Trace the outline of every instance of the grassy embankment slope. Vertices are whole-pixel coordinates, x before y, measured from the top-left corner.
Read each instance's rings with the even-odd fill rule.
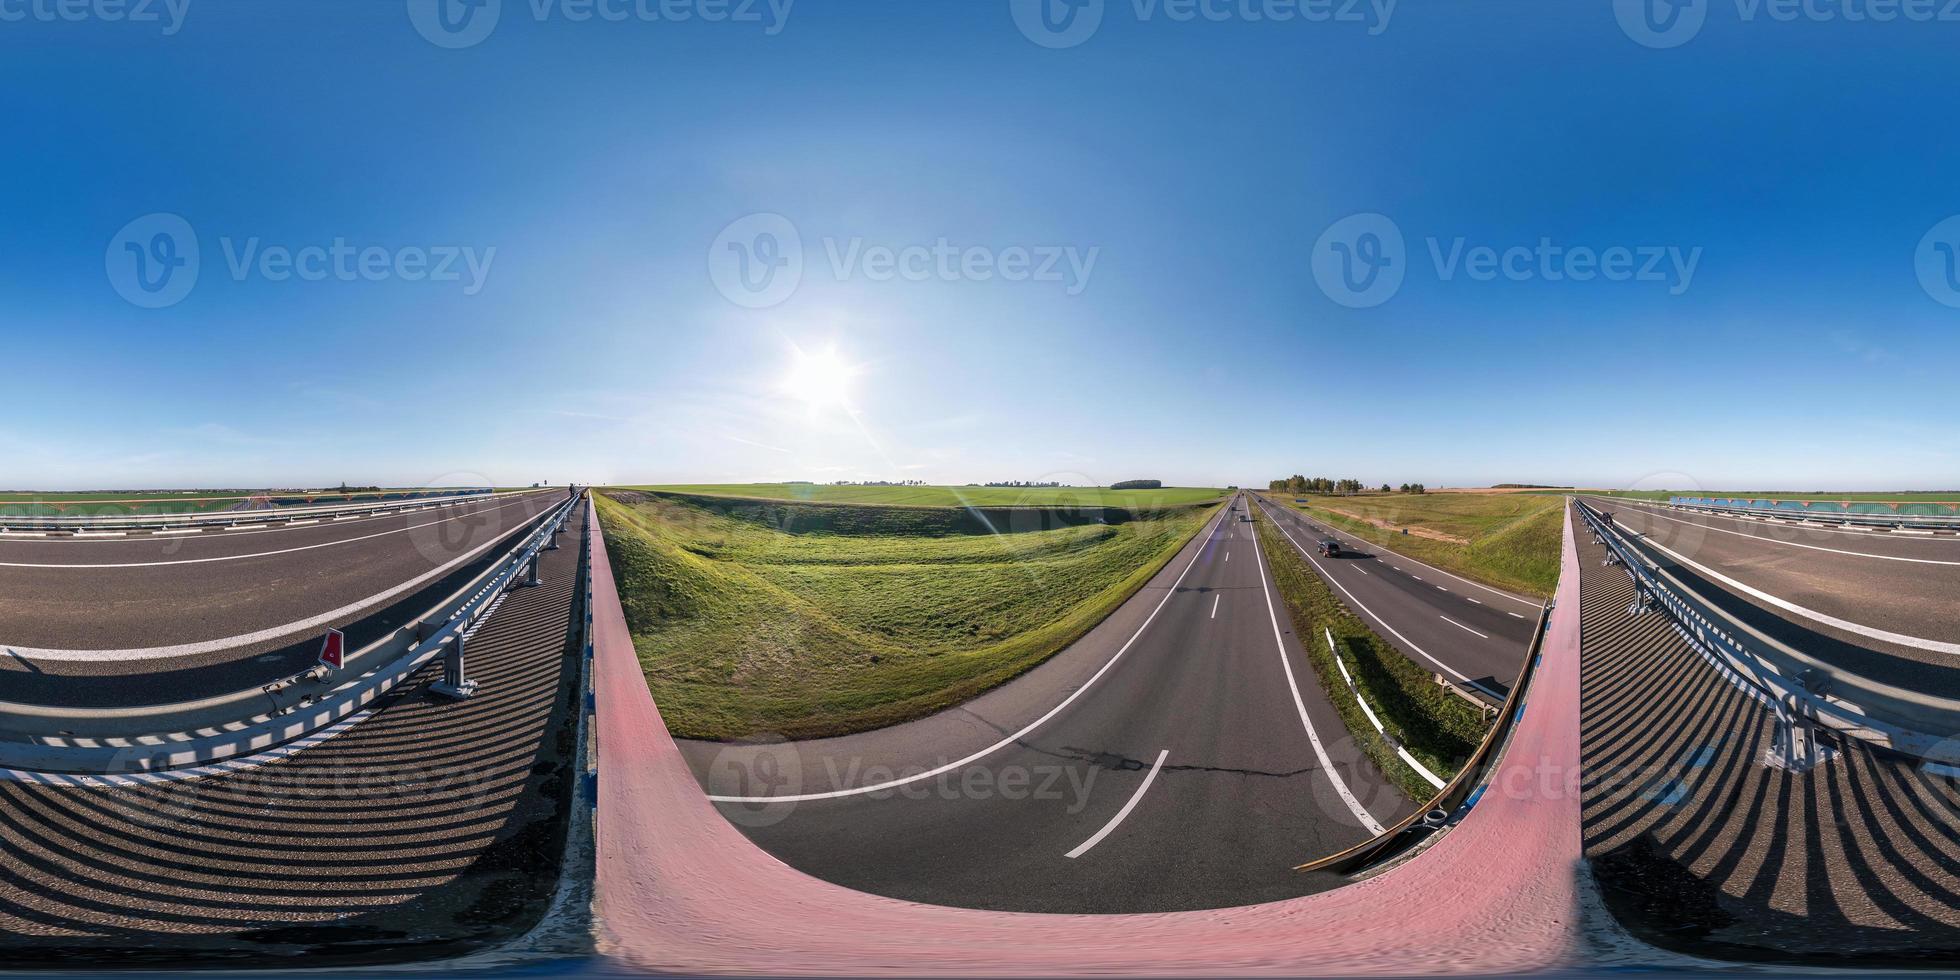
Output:
[[[599,514],[630,627],[656,701],[674,735],[726,740],[766,734],[805,739],[861,731],[916,718],[965,701],[1028,670],[1088,631],[1150,579],[1216,510],[1211,506],[1181,506],[1114,514],[1110,524],[1095,523],[1101,512],[1061,511],[977,514],[962,508],[878,507],[728,499],[612,489],[597,495]]]
[[[1394,746],[1370,724],[1351,694],[1326,640],[1330,631],[1342,663],[1388,734],[1447,784],[1475,752],[1489,727],[1478,709],[1435,684],[1429,672],[1392,647],[1347,608],[1265,515],[1254,510],[1255,527],[1278,589],[1321,686],[1341,716],[1351,736],[1375,764],[1414,802],[1427,802],[1438,791],[1397,756]]]
[[[958,507],[963,506],[1104,506],[1148,509],[1221,500],[1227,491],[1214,488],[1166,488],[1158,490],[1119,490],[1065,487],[1055,488],[901,486],[864,486],[811,484],[720,484],[712,485],[678,485],[619,488],[697,495],[880,506]]]
[[[1538,597],[1549,597],[1557,586],[1562,538],[1562,497],[1522,493],[1479,494],[1454,492],[1414,495],[1397,494],[1332,497],[1268,494],[1269,499],[1291,506],[1340,529],[1467,578],[1499,588]]]

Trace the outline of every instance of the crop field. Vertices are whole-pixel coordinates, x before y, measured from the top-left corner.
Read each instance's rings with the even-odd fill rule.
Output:
[[[1960,491],[1860,492],[1812,492],[1808,493],[1777,491],[1662,491],[1601,490],[1585,492],[1601,496],[1620,497],[1664,502],[1675,496],[1722,497],[1746,497],[1755,499],[1858,502],[1875,502],[1960,503]]]
[[[790,483],[770,484],[677,485],[621,488],[716,496],[879,506],[957,507],[962,506],[1110,506],[1136,509],[1169,507],[1222,500],[1226,491],[1214,488],[1167,488],[1152,490],[1112,490],[1100,488],[1032,488],[949,486],[862,486]]]
[[[1555,591],[1560,562],[1563,498],[1536,494],[1501,493],[1397,494],[1344,497],[1303,497],[1274,493],[1267,496],[1357,536],[1476,581],[1520,593],[1544,597]]]
[[[971,698],[1033,667],[1092,628],[1139,588],[1199,529],[1215,508],[1193,506],[1078,522],[1080,513],[1057,513],[1047,527],[992,534],[966,510],[741,502],[610,489],[595,497],[630,628],[656,702],[674,735],[726,740],[766,734],[804,739],[867,730],[925,715]]]

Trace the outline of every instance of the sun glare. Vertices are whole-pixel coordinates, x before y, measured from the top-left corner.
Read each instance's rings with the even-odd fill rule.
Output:
[[[781,386],[785,393],[801,401],[812,411],[846,406],[855,369],[840,357],[834,347],[817,351],[795,350],[790,370]]]

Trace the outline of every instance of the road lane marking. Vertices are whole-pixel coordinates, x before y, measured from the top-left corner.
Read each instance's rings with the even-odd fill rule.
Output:
[[[1918,558],[1867,553],[1780,540],[1694,522],[1680,520],[1661,513],[1640,511],[1644,514],[1692,527],[1769,543],[1846,556],[1941,566],[1960,567],[1960,561]]]
[[[1377,615],[1330,575],[1322,565],[1281,526],[1282,534],[1320,571],[1325,579],[1333,584],[1363,613],[1396,638],[1420,655],[1456,678],[1467,683],[1472,683],[1468,676],[1439,660],[1414,643]]]
[[[288,636],[331,623],[380,604],[447,574],[455,568],[475,559],[504,540],[506,535],[500,533],[475,549],[408,581],[377,594],[309,618],[236,636],[159,647],[106,650],[74,650],[29,648],[0,643],[0,652],[29,660],[47,660],[69,662],[120,662],[188,656],[224,650]],[[547,510],[524,522],[532,525],[551,512]]]
[[[1464,598],[1469,602],[1476,604],[1482,605],[1483,603],[1479,600],[1469,597],[1465,596]]]
[[[1135,808],[1154,781],[1168,754],[1168,748],[1161,751],[1142,783],[1122,809],[1097,833],[1065,855],[1069,859],[1077,858],[1097,845],[1122,823]]]
[[[1209,618],[1215,619],[1217,612],[1220,598],[1222,598],[1222,593],[1214,595],[1214,604]]]
[[[1255,561],[1260,571],[1262,585],[1283,670],[1300,720],[1324,773],[1349,809],[1372,835],[1380,835],[1386,830],[1357,799],[1333,765],[1307,712],[1285,648],[1263,562]]]
[[[1829,615],[1803,606],[1748,585],[1692,560],[1655,541],[1645,535],[1640,535],[1644,543],[1705,576],[1784,610],[1845,631],[1870,638],[1934,652],[1960,655],[1960,643],[1934,640],[1886,631]]]
[[[1230,553],[1228,550],[1225,555],[1224,561],[1229,562],[1230,557]]]
[[[1178,588],[1207,546],[1199,547],[1151,613],[1132,635],[1104,665],[1053,708],[1018,731],[989,746],[958,760],[921,773],[867,786],[826,792],[779,796],[707,796],[710,801],[720,803],[792,803],[850,797],[894,788],[934,777],[960,768],[1020,741],[1064,710],[1092,686],[1118,662],[1150,625],[1172,597],[1178,594]],[[1225,515],[1221,512],[1214,520],[1218,520]]]
[[[1462,624],[1446,616],[1438,616],[1448,623],[1482,638],[1489,639],[1488,635],[1480,632]]]
[[[112,569],[139,568],[208,563],[270,557],[359,542],[495,512],[491,510],[481,510],[429,522],[356,537],[278,550],[246,554],[148,562],[102,563],[89,564],[0,562],[0,567],[46,569]],[[507,509],[511,504],[494,509],[498,511]],[[527,523],[532,519],[526,516],[521,523]]]
[[[1525,619],[1528,618],[1518,613],[1513,612],[1506,613],[1514,618]]]

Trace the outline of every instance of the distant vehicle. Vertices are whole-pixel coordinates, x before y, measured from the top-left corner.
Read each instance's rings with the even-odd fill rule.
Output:
[[[1340,544],[1337,540],[1331,539],[1324,539],[1319,544],[1319,551],[1323,556],[1331,558],[1339,558],[1342,554],[1342,549]]]
[[[1244,514],[1240,516],[1239,521],[1246,523],[1250,523],[1251,521],[1249,514]]]

